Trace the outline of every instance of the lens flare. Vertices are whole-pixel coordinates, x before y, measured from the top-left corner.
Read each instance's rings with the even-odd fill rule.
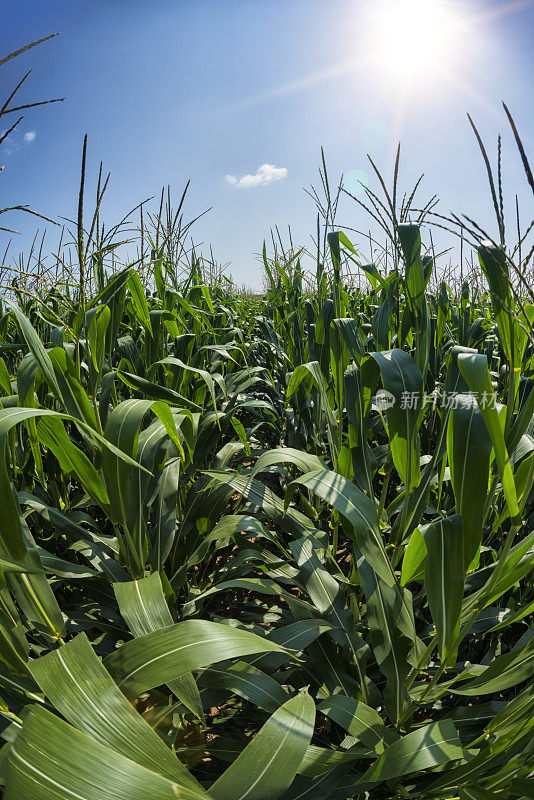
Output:
[[[456,12],[454,6],[441,0],[380,0],[373,4],[373,10],[371,14],[371,45],[379,64],[402,81],[408,79],[425,80],[439,72],[447,72],[450,65],[455,64],[461,55],[461,40],[466,25]]]

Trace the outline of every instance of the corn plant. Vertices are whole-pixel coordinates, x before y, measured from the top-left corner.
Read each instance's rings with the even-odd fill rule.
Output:
[[[306,276],[304,251],[281,246],[264,253],[265,296],[243,295],[185,241],[191,225],[182,216],[185,192],[174,212],[169,193],[153,214],[141,203],[138,231],[128,216],[108,237],[98,216],[106,180],[101,180],[92,222],[84,224],[85,144],[77,223],[72,235],[75,259],[62,266],[62,280],[9,284],[0,311],[0,734],[0,775],[6,800],[193,798],[236,800],[395,798],[485,800],[531,798],[534,763],[534,590],[534,304],[527,272],[531,257],[508,245],[499,201],[497,242],[463,219],[476,247],[483,281],[455,285],[436,279],[435,259],[424,245],[428,212],[411,223],[413,192],[398,207],[396,186],[376,203],[390,238],[391,269],[365,262],[347,232],[335,225],[336,198],[326,201],[314,276]],[[126,234],[138,242],[139,258],[121,265],[116,256]],[[355,270],[366,277],[362,286],[348,279]]]

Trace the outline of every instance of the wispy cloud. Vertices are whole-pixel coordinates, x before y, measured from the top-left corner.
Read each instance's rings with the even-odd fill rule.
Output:
[[[284,179],[287,175],[288,170],[284,167],[278,167],[267,163],[260,166],[255,174],[246,174],[239,178],[233,175],[226,175],[226,180],[229,184],[239,188],[251,188],[272,183]]]
[[[0,130],[0,139],[4,140],[0,146],[0,150],[2,158],[9,157],[19,149],[19,145],[16,140],[16,132],[11,134],[6,137],[7,131],[9,129]]]
[[[24,135],[24,141],[27,143],[32,143],[35,139],[38,133],[34,130],[33,130],[26,132]]]

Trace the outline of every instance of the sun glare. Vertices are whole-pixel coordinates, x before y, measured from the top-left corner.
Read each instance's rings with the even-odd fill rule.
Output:
[[[459,42],[464,26],[452,9],[451,4],[437,0],[375,0],[371,17],[372,30],[370,44],[379,64],[400,80],[427,80],[438,73],[447,71],[448,67],[459,58]]]

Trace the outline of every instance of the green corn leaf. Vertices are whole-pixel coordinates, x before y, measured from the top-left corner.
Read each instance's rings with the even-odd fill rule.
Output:
[[[326,419],[328,439],[334,461],[337,457],[338,453],[337,424],[334,413],[327,395],[324,377],[322,373],[320,364],[315,361],[297,366],[293,372],[289,381],[286,392],[286,397],[288,401],[304,380],[310,380],[317,390],[321,401],[321,410],[325,413]]]
[[[73,579],[77,579],[93,577],[97,575],[96,571],[81,565],[70,562],[55,555],[40,547],[36,547],[41,562],[43,566],[43,570],[47,572],[63,578]]]
[[[88,529],[73,521],[70,517],[45,503],[33,495],[26,492],[19,492],[18,497],[20,505],[36,512],[40,517],[50,524],[61,530],[67,536],[74,541],[81,539],[91,542],[97,541],[99,543],[104,545],[117,555],[119,551],[116,539],[105,535],[101,536],[96,530]]]
[[[243,447],[245,452],[247,456],[251,455],[250,447],[248,442],[247,437],[246,431],[242,423],[234,416],[230,417],[230,422]]]
[[[274,678],[256,667],[242,661],[237,661],[228,666],[219,665],[210,667],[203,672],[198,680],[199,686],[211,689],[224,689],[245,699],[249,702],[271,713],[275,711],[289,699],[286,691]]]
[[[8,786],[4,793],[5,800],[107,800],[177,800],[208,800],[209,796],[201,788],[195,789],[183,787],[177,782],[169,780],[129,759],[86,734],[81,732],[43,708],[34,706],[27,714],[22,730],[9,750],[7,777]]]
[[[10,615],[0,608],[0,658],[4,665],[8,667],[10,671],[20,675],[28,674],[29,647],[24,630],[20,619]],[[3,591],[7,591],[4,583]]]
[[[303,692],[289,700],[274,713],[234,762],[210,788],[208,793],[216,800],[275,800],[291,785],[310,742],[314,727],[315,715],[315,704],[307,692]]]
[[[481,675],[460,689],[450,688],[454,694],[469,696],[475,696],[503,691],[525,680],[531,679],[534,675],[534,636],[526,646],[518,650],[514,650],[497,657]]]
[[[312,528],[312,523],[303,513],[291,508],[285,508],[284,503],[274,492],[257,479],[249,476],[221,472],[207,471],[206,474],[217,482],[227,486],[247,499],[252,505],[262,509],[269,518],[294,535],[301,535]]]
[[[69,415],[43,408],[24,408],[16,407],[4,409],[0,411],[0,435],[4,435],[15,426],[31,418],[46,417],[50,418],[55,417],[67,421],[74,422],[78,425],[82,426],[86,431],[90,433],[91,437],[103,447],[104,451],[109,451],[127,464],[141,470],[148,474],[146,470],[129,456],[123,452],[105,437],[92,430],[84,423]]]
[[[410,733],[391,744],[363,776],[361,781],[368,782],[380,782],[393,779],[462,758],[463,752],[456,728],[450,720],[444,720],[439,722],[431,723]]]
[[[209,372],[186,364],[182,360],[171,356],[154,363],[150,368],[150,372],[160,366],[167,368],[176,367],[187,372],[191,372],[200,376],[208,389],[211,399],[214,411],[217,412],[215,389],[215,383],[213,378]]]
[[[460,800],[499,800],[500,795],[476,785],[470,785],[460,788]]]
[[[385,704],[389,716],[397,722],[410,710],[410,699],[405,684],[406,679],[411,669],[409,655],[415,643],[415,630],[411,605],[411,596],[408,590],[399,588],[398,584],[388,585],[371,569],[370,565],[360,559],[359,572],[367,603],[367,612],[374,655],[381,670],[387,678],[387,682],[384,694]]]
[[[128,283],[128,287],[130,291],[132,303],[134,307],[137,318],[150,334],[152,334],[152,328],[149,309],[147,304],[145,292],[142,286],[138,273],[133,269],[129,276]]]
[[[369,563],[385,582],[392,586],[396,581],[383,544],[375,508],[371,500],[359,489],[343,477],[329,470],[314,470],[291,482],[286,492],[285,507],[287,508],[292,496],[298,487],[303,486],[316,494],[337,510],[345,521],[346,534],[356,542],[358,547]]]
[[[62,403],[62,398],[60,390],[56,380],[55,372],[51,360],[34,328],[16,303],[15,303],[4,297],[4,301],[14,315],[22,335],[28,347],[40,369],[44,379],[57,399]]]
[[[135,637],[175,624],[164,596],[160,577],[158,573],[154,573],[150,577],[135,581],[114,584],[114,590],[121,614]],[[168,686],[178,699],[200,719],[205,720],[200,695],[192,673],[186,673],[173,681],[168,682]]]
[[[332,576],[321,562],[310,538],[299,539],[290,543],[290,548],[299,567],[299,574],[298,579],[305,589],[312,603],[323,616],[341,629],[348,628],[352,630],[352,624],[353,618],[351,613],[346,607],[344,594],[338,581]]]
[[[322,702],[317,709],[339,725],[353,737],[369,748],[379,753],[398,739],[397,734],[385,725],[378,712],[361,702],[349,697],[338,695]]]
[[[177,505],[177,499],[180,483],[180,460],[176,458],[166,464],[158,481],[158,495],[156,501],[157,514],[155,530],[151,533],[152,541],[149,561],[155,569],[161,570],[171,550],[175,535],[178,520]]]
[[[74,445],[67,434],[61,420],[57,417],[41,417],[37,422],[37,431],[40,441],[53,452],[57,459],[63,472],[68,475],[72,473],[76,474],[85,490],[104,509],[109,508],[109,499],[106,487],[93,464],[83,451]]]
[[[22,534],[18,504],[15,498],[7,467],[8,451],[8,440],[7,433],[3,431],[0,434],[0,514],[3,522],[0,528],[0,544],[3,551],[2,555],[10,559],[21,562],[24,558],[26,553],[26,546]]]
[[[20,421],[20,415],[10,417],[7,411],[0,419],[0,512],[2,516],[2,524],[0,528],[0,556],[10,560],[29,565],[29,570],[24,572],[13,572],[8,575],[10,586],[25,615],[32,621],[44,626],[48,633],[57,639],[64,634],[65,628],[62,613],[47,580],[38,554],[20,508],[17,495],[11,483],[7,467],[7,443],[9,432],[13,426],[13,419]]]
[[[337,329],[347,351],[348,357],[358,363],[364,355],[364,349],[358,324],[356,320],[350,317],[346,317],[332,320],[332,325]]]
[[[132,483],[137,471],[132,467],[131,462],[126,462],[111,451],[105,451],[103,455],[102,464],[110,501],[111,510],[114,520],[119,523],[132,534],[136,529],[136,525],[140,515],[142,498],[133,496]],[[133,460],[137,454],[137,444],[140,428],[145,416],[152,405],[152,400],[125,400],[117,406],[108,417],[104,433],[107,440],[116,446]]]
[[[490,286],[491,301],[503,348],[509,363],[513,364],[513,347],[512,343],[513,329],[513,319],[510,313],[514,305],[512,298],[508,273],[508,268],[505,251],[488,241],[484,241],[478,248],[479,262]]]
[[[485,356],[461,353],[458,357],[458,364],[461,372],[472,392],[476,395],[482,415],[491,438],[507,504],[512,521],[518,521],[519,511],[514,478],[507,451],[498,412],[492,400],[494,392]]]
[[[405,549],[402,565],[400,584],[404,586],[412,581],[424,579],[427,550],[424,533],[428,526],[423,526],[414,530]]]
[[[24,563],[1,557],[0,558],[0,568],[3,573],[34,573],[36,574],[44,572],[42,569]]]
[[[94,370],[98,373],[101,371],[105,352],[105,345],[106,333],[111,317],[111,312],[106,304],[101,306],[95,306],[86,312],[86,318],[87,336],[90,350],[91,360]]]
[[[534,391],[531,390],[522,405],[511,427],[508,438],[506,442],[507,447],[510,453],[514,452],[522,437],[526,432],[534,416]]]
[[[11,381],[9,373],[4,359],[0,357],[0,387],[5,395],[10,395],[12,391],[11,385]]]
[[[464,522],[460,514],[455,515],[429,524],[425,534],[425,542],[427,549],[425,573],[425,587],[430,609],[438,637],[439,652],[443,662],[452,663],[456,662],[456,653],[452,648],[459,632],[465,577],[467,567],[464,563]]]
[[[197,783],[177,758],[126,699],[94,652],[86,636],[81,634],[67,644],[32,662],[31,673],[42,690],[56,707],[75,727],[144,767],[158,773],[164,777],[190,789],[197,788]]]
[[[328,632],[332,629],[332,625],[323,619],[303,619],[276,629],[269,635],[269,640],[278,644],[286,650],[296,655],[302,651],[324,633]],[[288,660],[288,652],[256,656],[249,659],[250,663],[275,669]]]
[[[307,749],[298,771],[302,775],[314,778],[331,772],[337,765],[347,765],[364,757],[371,755],[367,749],[357,745],[352,746],[348,751],[328,749],[327,748],[310,745]]]
[[[278,464],[293,464],[300,471],[304,473],[314,470],[320,469],[324,469],[326,465],[322,459],[315,455],[291,448],[276,448],[261,454],[251,471],[251,475],[256,476],[269,467]]]
[[[48,354],[53,367],[62,398],[62,404],[65,411],[73,417],[80,420],[93,429],[97,428],[95,413],[88,396],[77,375],[76,367],[73,361],[63,348],[52,348]]]
[[[490,457],[492,444],[482,413],[474,397],[458,393],[450,413],[447,436],[447,446],[451,475],[451,480],[455,498],[456,511],[464,518],[464,561],[467,570],[479,553],[482,536],[483,517],[488,489]]]
[[[394,464],[405,485],[410,489],[418,485],[420,478],[420,441],[417,426],[422,404],[423,379],[419,368],[409,353],[396,349],[387,351],[373,353],[361,362],[361,373],[362,383],[367,390],[367,400],[371,400],[371,394],[375,389],[380,375],[385,392],[391,393],[391,404],[387,411],[389,439]]]
[[[201,407],[187,398],[171,389],[164,387],[133,374],[119,369],[117,374],[121,381],[131,388],[141,393],[151,400],[161,400],[176,406],[182,407],[194,411],[201,411]]]
[[[130,697],[135,697],[143,692],[166,683],[194,670],[216,662],[251,654],[284,650],[277,645],[252,633],[217,623],[200,620],[192,620],[175,624],[152,632],[126,643],[105,659],[105,665],[123,692]]]
[[[345,399],[348,423],[348,429],[349,447],[351,448],[352,462],[356,460],[357,464],[354,468],[354,479],[358,486],[372,499],[374,498],[373,481],[373,460],[368,441],[368,433],[364,415],[363,392],[361,381],[360,368],[351,363],[346,370],[344,375],[345,391]]]
[[[22,358],[17,371],[17,386],[19,398],[18,405],[32,407],[36,405],[36,400],[35,389],[41,381],[41,378],[37,363],[31,352]],[[44,474],[42,458],[36,427],[36,420],[30,419],[25,424],[28,431],[30,445],[34,459],[37,473],[43,486],[46,480]]]
[[[238,514],[223,516],[212,530],[201,542],[199,546],[188,559],[188,565],[194,565],[200,562],[205,555],[211,543],[223,539],[227,539],[237,534],[245,534],[252,533],[258,538],[263,538],[268,540],[286,555],[286,551],[276,535],[272,534],[257,518],[244,514]]]
[[[421,242],[420,229],[419,225],[408,223],[400,223],[397,228],[398,235],[405,263],[405,285],[408,301],[415,312],[421,308],[424,298],[424,292],[428,281],[421,256]]]

